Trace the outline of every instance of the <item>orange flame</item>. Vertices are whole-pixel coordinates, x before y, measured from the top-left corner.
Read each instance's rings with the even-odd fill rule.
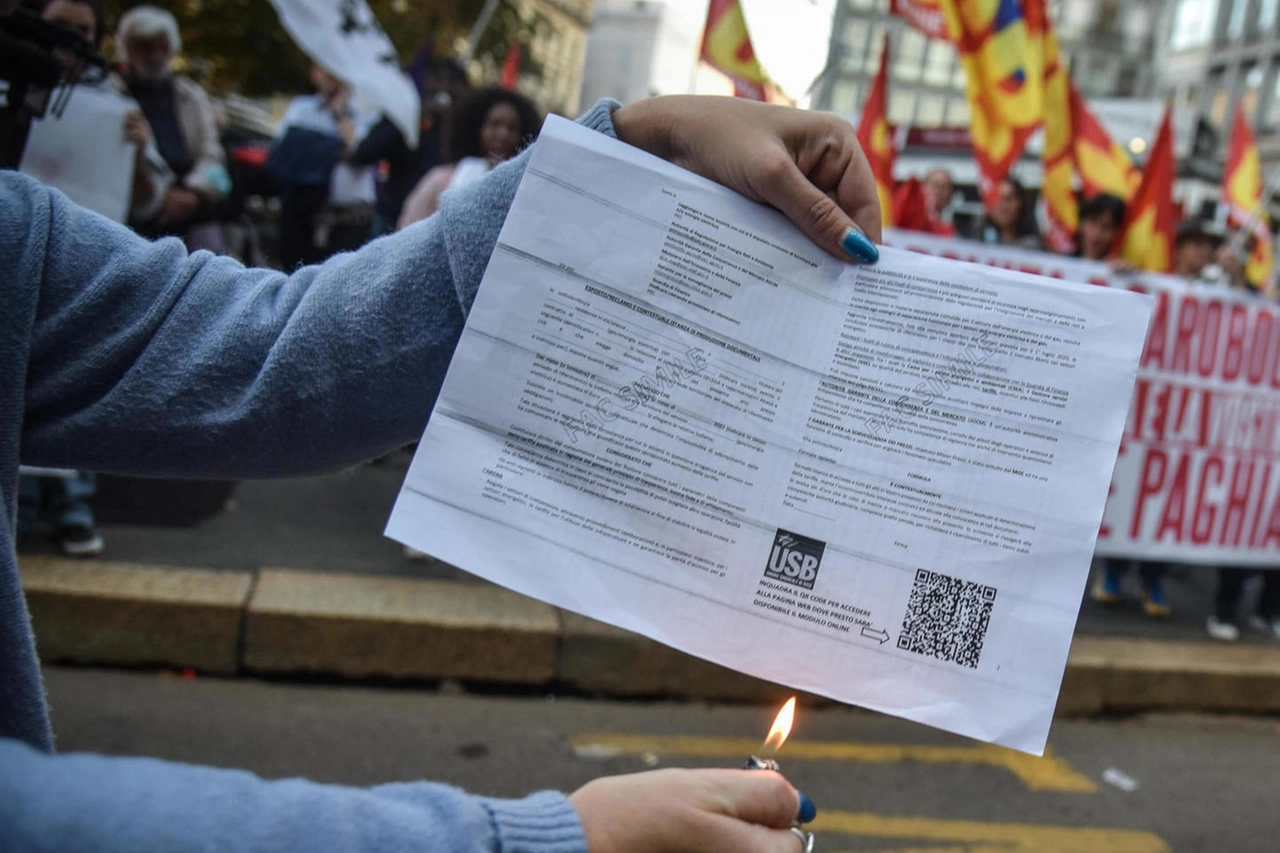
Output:
[[[796,698],[792,696],[780,710],[765,741],[762,751],[763,757],[769,757],[778,751],[788,737],[793,724]]]

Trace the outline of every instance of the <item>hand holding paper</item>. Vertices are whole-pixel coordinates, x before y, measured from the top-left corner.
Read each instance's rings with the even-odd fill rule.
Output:
[[[876,266],[851,265],[823,252],[779,214],[694,174],[562,120],[551,119],[537,143],[388,528],[390,536],[506,586],[769,680],[1033,752],[1043,751],[1116,455],[1149,312],[1149,298],[887,250]],[[861,198],[855,169],[849,199]]]
[[[718,97],[651,98],[623,107],[613,115],[619,139],[735,190],[746,198],[771,205],[784,213],[817,244],[838,257],[868,263],[879,257],[873,242],[881,240],[881,214],[874,181],[852,125],[834,114],[801,111],[765,104]]]

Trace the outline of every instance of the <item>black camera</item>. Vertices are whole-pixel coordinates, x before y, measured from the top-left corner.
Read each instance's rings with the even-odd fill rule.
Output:
[[[46,21],[26,9],[19,8],[7,15],[0,14],[0,156],[0,168],[17,168],[20,163],[32,120],[44,117],[48,113],[60,116],[76,83],[105,75],[110,65],[81,34],[67,27]]]

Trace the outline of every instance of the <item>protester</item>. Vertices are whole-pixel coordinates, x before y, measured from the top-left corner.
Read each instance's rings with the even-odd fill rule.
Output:
[[[1247,278],[1246,271],[1248,260],[1256,245],[1256,237],[1252,234],[1246,234],[1224,241],[1214,252],[1214,266],[1205,269],[1202,274],[1207,276],[1212,269],[1214,281],[1224,286],[1237,289],[1252,290],[1252,286]]]
[[[1208,617],[1206,627],[1208,635],[1215,640],[1233,642],[1239,639],[1240,631],[1237,619],[1244,583],[1255,571],[1262,577],[1262,588],[1254,609],[1247,617],[1247,625],[1280,641],[1280,570],[1255,570],[1238,567],[1227,567],[1219,570],[1214,612]]]
[[[471,92],[465,72],[454,60],[422,60],[411,68],[420,95],[421,107],[420,134],[417,149],[410,148],[403,134],[386,116],[381,117],[347,158],[352,165],[385,166],[385,175],[378,187],[373,234],[378,236],[395,231],[405,200],[426,173],[444,161],[444,130],[448,114]]]
[[[1221,237],[1208,221],[1200,216],[1191,216],[1181,222],[1175,231],[1175,247],[1173,263],[1173,273],[1190,281],[1201,281],[1202,275],[1213,260],[1215,251],[1222,241]]]
[[[1034,207],[1021,183],[1009,176],[1000,184],[998,200],[986,217],[980,236],[983,243],[1009,245],[1021,248],[1040,250],[1042,243],[1035,220]]]
[[[440,198],[445,190],[460,187],[482,176],[496,165],[514,156],[522,144],[534,137],[541,123],[537,108],[529,99],[515,92],[499,88],[490,88],[476,92],[460,105],[451,120],[445,165],[438,166],[426,174],[405,202],[398,225],[400,229],[428,217],[438,209]]]
[[[949,171],[942,168],[935,168],[926,174],[922,182],[929,211],[936,220],[945,223],[949,221],[950,206],[954,197],[955,189],[954,182]]]
[[[334,254],[357,249],[371,237],[376,197],[374,167],[350,162],[349,157],[379,117],[357,114],[351,105],[351,87],[319,64],[312,64],[309,75],[317,94],[295,97],[289,104],[278,128],[276,145],[266,167],[282,182],[280,252],[283,269],[320,262]]]
[[[923,181],[913,175],[896,188],[893,197],[893,212],[894,226],[900,229],[918,231],[943,236],[953,236],[956,228],[948,222],[950,202],[955,190],[949,173],[943,169],[935,169],[928,173]]]
[[[27,540],[46,532],[50,534],[58,548],[68,556],[85,557],[100,554],[104,546],[90,502],[95,492],[95,480],[92,473],[68,470],[55,472],[24,471],[19,479],[17,533],[21,539]],[[129,98],[129,108],[119,132],[134,148],[133,178],[126,208],[133,222],[148,222],[159,212],[165,191],[172,177],[152,143],[150,129],[136,102]],[[100,47],[106,32],[105,12],[100,0],[36,0],[25,5],[46,20],[75,31],[96,48]],[[108,77],[94,88],[110,87],[113,97],[128,97],[114,94],[124,86],[117,78]],[[62,57],[65,66],[70,67],[75,58],[69,55]],[[66,109],[75,110],[77,102],[73,98]]]
[[[171,70],[172,59],[182,48],[174,15],[155,6],[134,6],[120,19],[115,40],[124,57],[123,89],[138,102],[154,137],[157,149],[175,178],[164,194],[158,213],[151,219],[131,223],[139,233],[149,237],[171,235],[183,237],[189,249],[223,250],[223,238],[215,217],[217,204],[232,188],[218,132],[215,112],[207,94],[196,82]]]
[[[446,197],[436,217],[294,275],[242,268],[234,259],[187,251],[174,239],[151,244],[19,174],[0,173],[0,258],[10,291],[0,326],[0,497],[12,524],[16,462],[53,466],[77,465],[128,474],[232,478],[298,475],[338,469],[410,442],[423,430],[528,157],[522,156]],[[0,850],[22,851],[249,850],[609,851],[783,853],[802,846],[787,827],[815,810],[777,773],[730,770],[668,770],[595,780],[568,796],[548,791],[515,801],[476,797],[439,784],[403,783],[362,790],[295,780],[264,781],[248,773],[145,759],[52,754],[53,740],[8,524],[0,525]],[[852,127],[836,116],[724,98],[673,97],[594,107],[579,122],[684,166],[780,210],[832,255],[874,262],[881,224],[875,184]]]
[[[1126,206],[1124,201],[1117,196],[1100,192],[1080,205],[1076,256],[1088,260],[1108,260],[1111,256],[1124,220]]]

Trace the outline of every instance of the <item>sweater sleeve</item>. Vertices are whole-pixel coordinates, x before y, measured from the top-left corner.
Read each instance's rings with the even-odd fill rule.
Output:
[[[440,215],[352,252],[290,274],[245,268],[231,259],[200,252],[189,255],[177,239],[150,243],[18,175],[0,178],[0,208],[26,213],[0,222],[0,259],[13,262],[23,280],[40,282],[29,351],[21,458],[24,463],[151,476],[235,478],[294,475],[334,470],[418,439],[434,403],[468,311],[524,169],[528,151],[467,188],[447,195]],[[580,121],[611,134],[611,102],[600,102]]]
[[[519,800],[482,799],[443,784],[401,783],[365,789],[320,784],[300,779],[267,781],[245,771],[211,768],[143,758],[107,758],[88,754],[48,755],[18,741],[0,739],[0,848],[10,853],[72,853],[89,849],[101,853],[139,853],[174,850],[280,853],[321,850],[343,853],[586,853],[586,842],[575,810],[566,797],[556,792],[541,792]]]

